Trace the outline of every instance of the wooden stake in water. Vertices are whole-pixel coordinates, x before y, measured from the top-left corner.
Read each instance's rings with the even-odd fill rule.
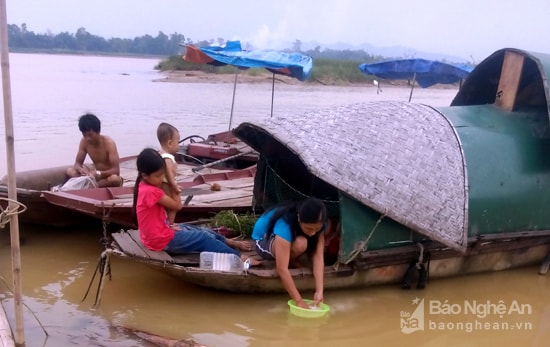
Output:
[[[9,53],[7,31],[6,0],[0,0],[0,33],[1,51],[0,55],[2,76],[3,101],[4,109],[5,126],[8,176],[8,198],[12,200],[17,200],[15,172],[14,137],[12,114],[11,89],[9,66]],[[19,231],[18,215],[16,213],[11,216],[10,225],[10,230],[12,261],[12,266],[14,290],[15,319],[16,323],[14,338],[17,345],[24,345],[24,331],[23,322],[22,299],[21,263],[20,254]]]

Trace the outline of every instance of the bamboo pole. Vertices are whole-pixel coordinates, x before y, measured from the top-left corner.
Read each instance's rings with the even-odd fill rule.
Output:
[[[232,102],[231,106],[230,117],[229,121],[228,132],[231,132],[232,120],[233,118],[234,106],[236,91],[238,75],[239,71],[238,67],[235,66],[235,74],[233,90]]]
[[[415,83],[416,81],[416,71],[413,76],[412,84],[410,92],[409,99],[408,101],[411,102],[413,92]]]
[[[1,42],[0,56],[2,76],[3,100],[4,111],[7,160],[8,174],[8,196],[12,201],[17,199],[16,189],[15,168],[14,134],[13,127],[11,95],[11,88],[9,68],[9,54],[7,30],[6,0],[0,0],[0,44]],[[18,215],[16,213],[10,216],[10,232],[12,263],[14,298],[16,327],[14,337],[15,342],[18,346],[24,344],[23,310],[22,309],[22,292],[21,269],[19,229]]]
[[[272,86],[271,103],[271,113],[270,117],[274,116],[273,115],[274,99],[275,77],[275,74],[273,72],[272,79]]]

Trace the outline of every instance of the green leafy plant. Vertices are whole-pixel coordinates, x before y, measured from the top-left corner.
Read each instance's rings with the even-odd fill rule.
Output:
[[[240,236],[244,238],[250,238],[251,236],[254,225],[257,219],[253,213],[237,214],[231,210],[225,210],[217,213],[212,219],[210,226],[214,228],[219,228],[224,227],[229,230],[234,232],[236,236]]]

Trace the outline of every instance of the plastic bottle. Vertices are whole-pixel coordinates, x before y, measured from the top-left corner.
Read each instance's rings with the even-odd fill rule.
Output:
[[[248,264],[244,263],[240,258],[240,257],[234,254],[227,253],[205,252],[200,252],[200,268],[202,269],[218,271],[227,272],[234,272],[239,273],[243,271],[248,268]]]

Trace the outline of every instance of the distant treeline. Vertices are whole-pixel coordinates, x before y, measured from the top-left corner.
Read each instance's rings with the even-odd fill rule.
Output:
[[[222,38],[198,41],[194,41],[182,34],[176,33],[168,35],[160,31],[156,37],[145,35],[131,39],[127,38],[112,38],[106,39],[88,32],[85,28],[81,27],[75,33],[63,32],[57,34],[49,33],[38,34],[28,30],[26,23],[20,26],[13,24],[8,24],[8,38],[10,51],[15,52],[118,55],[160,56],[165,58],[154,68],[162,71],[173,70],[199,70],[215,73],[233,73],[234,69],[230,67],[213,67],[209,65],[195,64],[183,61],[182,56],[185,51],[184,44],[192,44],[200,47],[214,44],[222,46],[226,41]],[[282,50],[288,52],[298,52],[311,56],[314,60],[311,76],[307,81],[329,84],[363,83],[372,82],[374,76],[368,76],[360,72],[358,65],[362,63],[371,63],[393,58],[370,54],[362,50],[343,50],[323,49],[319,45],[313,49],[302,51],[302,41],[296,39],[288,49]],[[252,74],[262,73],[263,69],[250,69],[245,73]],[[251,50],[256,49],[248,43],[243,43],[244,49]]]
[[[181,34],[175,33],[167,35],[161,31],[154,37],[150,35],[145,35],[131,39],[127,38],[111,38],[107,39],[89,32],[83,27],[79,28],[75,33],[63,32],[55,34],[51,33],[35,33],[27,28],[26,23],[20,26],[13,24],[8,24],[8,40],[10,50],[28,52],[61,52],[83,54],[121,54],[168,56],[181,54],[185,51],[181,44],[193,44],[197,46],[203,46],[215,44],[222,45],[226,42],[223,38],[195,41]],[[364,63],[368,63],[382,60],[384,57],[371,55],[362,50],[333,50],[329,49],[321,50],[319,45],[312,50],[302,51],[302,44],[300,40],[295,40],[289,48],[283,51],[298,52],[309,55],[315,59],[325,59],[346,60]],[[250,44],[246,44],[246,49],[254,49]]]

